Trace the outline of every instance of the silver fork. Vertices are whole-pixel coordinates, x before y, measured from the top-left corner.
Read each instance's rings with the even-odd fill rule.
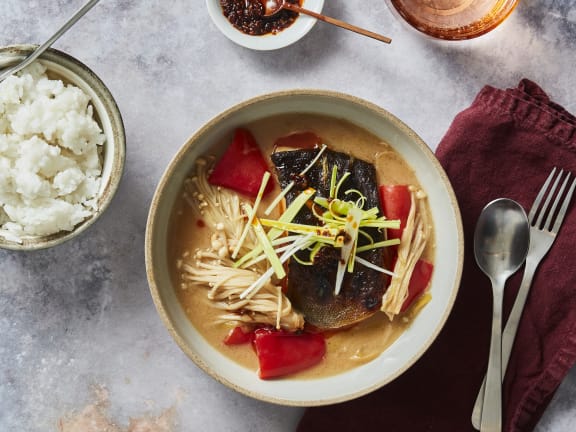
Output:
[[[558,192],[556,191],[564,173],[562,169],[555,178],[557,169],[554,167],[538,194],[528,216],[531,236],[529,250],[527,255],[523,278],[511,312],[502,335],[502,370],[505,371],[508,363],[518,326],[531,285],[534,274],[539,264],[551,247],[560,229],[576,186],[576,179],[573,180],[566,194],[564,194],[572,173],[567,172]],[[472,411],[472,424],[478,431],[480,428],[482,405],[486,381],[485,377]],[[561,203],[560,209],[556,212],[557,207]],[[554,181],[549,191],[549,185]],[[544,203],[540,204],[545,196]],[[556,193],[555,200],[551,202]]]

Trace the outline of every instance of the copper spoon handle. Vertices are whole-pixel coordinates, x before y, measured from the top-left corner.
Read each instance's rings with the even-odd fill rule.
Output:
[[[310,10],[305,9],[287,2],[284,2],[283,7],[285,9],[291,10],[291,11],[311,16],[321,21],[338,26],[340,27],[357,33],[386,43],[391,43],[391,39],[387,37],[367,30],[353,25],[340,20],[323,15]]]

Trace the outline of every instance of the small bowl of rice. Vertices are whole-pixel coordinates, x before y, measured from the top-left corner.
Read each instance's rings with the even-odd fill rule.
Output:
[[[19,250],[34,250],[55,246],[80,234],[93,224],[109,205],[119,185],[125,163],[125,133],[121,115],[112,95],[101,80],[85,65],[61,51],[49,48],[39,59],[23,70],[0,83],[0,248]],[[21,61],[37,47],[32,45],[15,45],[0,48],[0,70]]]

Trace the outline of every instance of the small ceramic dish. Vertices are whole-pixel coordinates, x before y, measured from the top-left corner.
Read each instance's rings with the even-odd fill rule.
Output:
[[[16,250],[35,250],[55,246],[80,234],[93,224],[109,205],[119,185],[123,171],[125,160],[125,134],[123,122],[117,105],[112,95],[103,82],[85,65],[70,55],[54,49],[48,49],[38,60],[47,68],[47,72],[52,79],[60,79],[66,84],[71,84],[83,90],[90,98],[90,102],[93,107],[95,119],[104,133],[106,139],[99,154],[102,166],[101,181],[97,196],[97,210],[90,216],[76,225],[72,231],[60,231],[51,235],[39,236],[26,235],[21,237],[20,241],[9,240],[0,235],[0,248]],[[0,48],[0,70],[21,61],[35,49],[35,45],[15,45]]]
[[[260,96],[231,108],[208,122],[185,143],[168,166],[160,181],[152,201],[146,229],[145,252],[147,276],[152,296],[162,321],[183,351],[204,371],[225,385],[254,398],[283,405],[308,406],[332,404],[356,398],[384,386],[406,371],[422,356],[438,335],[450,313],[457,293],[463,264],[463,235],[459,209],[450,183],[436,158],[423,141],[407,126],[387,111],[363,100],[344,94],[320,90],[294,90]],[[339,121],[345,119],[393,147],[411,167],[416,177],[427,193],[437,242],[434,249],[435,265],[430,288],[431,300],[396,340],[373,360],[347,371],[333,375],[301,379],[288,377],[278,380],[260,380],[255,370],[238,364],[212,345],[192,323],[187,314],[194,311],[181,305],[178,294],[181,286],[174,274],[175,267],[173,221],[179,211],[184,182],[192,172],[197,158],[209,154],[220,155],[227,140],[236,128],[275,117],[305,114],[327,117]],[[289,119],[283,127],[294,126]],[[193,222],[192,230],[201,229]]]
[[[317,20],[309,16],[303,15],[298,16],[293,24],[276,34],[270,34],[255,36],[244,33],[232,25],[224,14],[219,0],[206,0],[206,4],[208,9],[209,14],[217,28],[228,38],[232,41],[244,47],[255,50],[273,50],[285,47],[294,43],[306,35],[312,28],[315,24]],[[324,0],[302,0],[302,6],[308,9],[318,13],[322,11]]]

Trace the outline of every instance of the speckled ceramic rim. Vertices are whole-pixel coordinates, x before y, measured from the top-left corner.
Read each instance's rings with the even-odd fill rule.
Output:
[[[10,242],[0,236],[0,248],[16,250],[38,250],[58,245],[79,235],[94,223],[110,204],[119,186],[125,163],[126,142],[123,121],[117,105],[112,95],[105,85],[95,73],[85,65],[71,56],[55,49],[49,49],[40,56],[39,60],[51,71],[66,81],[80,88],[90,96],[93,107],[106,138],[103,150],[102,182],[99,190],[98,209],[92,216],[77,225],[72,232],[63,231],[47,236],[31,236],[23,237],[23,243]],[[35,49],[37,45],[14,45],[0,48],[0,70],[22,60]]]
[[[371,392],[394,380],[416,362],[435,340],[451,311],[459,286],[463,262],[463,232],[459,208],[452,188],[446,174],[429,148],[415,133],[402,122],[382,108],[352,96],[323,90],[291,90],[264,95],[239,104],[212,119],[189,139],[173,158],[159,182],[151,204],[146,228],[145,255],[147,276],[152,296],[161,319],[182,350],[202,369],[218,381],[239,392],[254,398],[282,405],[301,406],[314,406],[332,404],[356,398]],[[256,111],[251,120],[268,116],[267,106],[275,106],[274,114],[278,114],[278,106],[295,98],[298,102],[307,101],[298,111],[319,113],[317,109],[328,104],[344,105],[343,111],[356,110],[375,121],[388,122],[397,134],[412,142],[412,150],[425,162],[429,172],[421,173],[434,182],[427,184],[427,188],[438,188],[448,208],[441,210],[442,222],[434,225],[450,232],[449,254],[443,255],[444,242],[437,245],[436,255],[442,255],[443,259],[437,259],[437,270],[434,275],[431,288],[433,300],[420,313],[416,322],[386,351],[374,361],[348,372],[332,377],[315,380],[294,380],[264,381],[258,379],[255,371],[248,371],[251,380],[240,382],[237,376],[247,371],[230,360],[217,358],[226,364],[229,369],[216,371],[214,361],[209,361],[189,345],[189,336],[181,329],[182,323],[178,319],[187,321],[180,305],[169,307],[177,302],[168,269],[166,244],[168,216],[181,189],[183,180],[192,167],[190,157],[197,157],[191,153],[207,149],[195,149],[205,137],[222,128],[221,123],[226,122],[230,127],[240,126],[245,119],[244,113]],[[386,358],[386,353],[397,345],[397,349],[414,352],[387,376],[367,376],[365,368],[378,360],[376,367],[380,370],[380,360],[384,366],[395,359]],[[429,314],[435,314],[434,325],[423,322],[425,336],[418,333],[404,337],[419,320],[426,320]],[[342,391],[338,381],[344,377],[354,385],[356,381],[368,379],[368,383],[352,390]],[[326,387],[333,389],[330,394],[315,398],[314,393]],[[194,333],[195,339],[207,344],[188,321],[188,331]],[[448,280],[440,280],[442,274],[448,274]],[[434,221],[440,220],[432,208]],[[281,391],[275,392],[274,386],[283,387]]]
[[[301,14],[292,25],[276,34],[253,36],[244,33],[234,27],[223,14],[222,8],[219,0],[206,0],[206,4],[210,17],[218,29],[229,39],[239,45],[249,49],[261,51],[274,50],[286,47],[296,42],[306,35],[318,21],[314,18]],[[304,0],[302,6],[320,14],[325,0]]]

